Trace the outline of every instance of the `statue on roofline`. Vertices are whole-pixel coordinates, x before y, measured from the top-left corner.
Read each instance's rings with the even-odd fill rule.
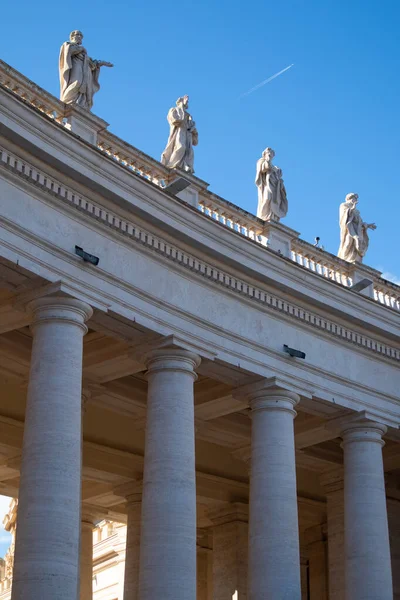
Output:
[[[369,243],[368,229],[375,230],[376,226],[374,223],[368,224],[362,220],[360,213],[357,207],[358,199],[358,194],[351,193],[346,196],[345,201],[340,206],[339,219],[341,233],[340,238],[340,245],[338,253],[338,257],[352,263],[361,262],[367,251]]]
[[[161,162],[166,166],[170,168],[178,168],[190,173],[194,173],[194,155],[193,146],[198,145],[198,134],[195,123],[187,110],[189,101],[189,97],[186,95],[176,100],[176,107],[171,108],[167,117],[170,127],[170,133],[167,145],[161,157]]]
[[[274,151],[269,147],[265,149],[257,163],[256,178],[255,182],[258,188],[258,198],[257,217],[263,220],[268,221],[273,220],[277,221],[286,216],[288,209],[288,204],[285,186],[282,177],[282,170],[271,163],[275,155]]]
[[[82,45],[83,33],[75,29],[70,35],[70,41],[64,43],[61,47],[59,61],[60,91],[60,100],[67,104],[75,104],[87,110],[91,110],[93,103],[93,97],[100,87],[98,80],[101,66],[113,67],[113,64],[104,61],[94,60],[89,57],[86,50]]]

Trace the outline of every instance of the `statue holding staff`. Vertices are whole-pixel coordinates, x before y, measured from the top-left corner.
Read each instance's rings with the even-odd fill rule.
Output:
[[[340,245],[338,253],[338,257],[352,263],[361,262],[367,251],[369,243],[368,229],[375,230],[376,226],[374,223],[368,224],[362,220],[360,213],[357,207],[358,199],[358,194],[352,193],[346,195],[345,201],[340,206],[339,216],[340,230]]]
[[[261,158],[257,162],[256,178],[255,182],[258,188],[258,198],[257,217],[267,221],[273,220],[277,221],[286,216],[288,209],[288,204],[285,186],[282,177],[282,170],[278,167],[272,164],[272,160],[275,155],[274,151],[269,147],[264,150]]]
[[[91,110],[93,103],[93,97],[100,87],[98,80],[101,66],[111,67],[114,65],[108,62],[91,59],[88,55],[86,50],[82,45],[83,33],[75,29],[70,35],[70,41],[64,43],[61,47],[59,61],[60,91],[60,100],[67,104],[75,104],[87,110]]]
[[[194,155],[193,146],[198,145],[198,134],[195,123],[191,116],[187,110],[189,101],[189,97],[186,95],[176,100],[176,107],[171,108],[167,117],[170,127],[170,133],[166,148],[162,154],[161,161],[164,165],[170,168],[178,168],[190,173],[194,173]]]

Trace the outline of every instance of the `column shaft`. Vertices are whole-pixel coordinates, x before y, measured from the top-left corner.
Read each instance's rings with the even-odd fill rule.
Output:
[[[344,490],[343,471],[340,469],[323,475],[321,480],[322,486],[325,490],[327,499],[328,563],[328,572],[329,600],[343,600],[345,593],[345,565],[344,548],[345,544],[344,537]]]
[[[125,566],[124,589],[124,600],[138,600],[139,584],[139,570],[140,548],[141,514],[141,494],[137,494],[138,497],[132,497],[127,499],[127,530],[126,551]]]
[[[93,600],[93,523],[82,519],[81,528],[81,543],[80,566],[80,600]]]
[[[185,350],[172,349],[154,350],[148,359],[148,398],[143,488],[140,557],[139,600],[196,600],[196,506],[194,428],[194,405],[193,384],[195,377],[194,369],[199,362],[197,356]]]
[[[213,600],[225,600],[235,598],[235,600],[247,600],[247,591],[248,543],[248,524],[244,522],[235,521],[216,526],[213,530]]]
[[[327,565],[327,545],[326,541],[317,541],[309,545],[309,588],[310,600],[328,600],[328,588]]]
[[[393,580],[393,588],[394,600],[400,600],[400,501],[397,499],[387,498],[388,515],[389,535],[391,550],[391,556]]]
[[[249,600],[258,600],[270,598],[279,598],[287,600],[301,600],[299,539],[293,419],[296,413],[293,409],[298,400],[298,395],[280,390],[272,393],[259,393],[250,403],[252,411],[252,441],[249,540]]]
[[[81,464],[81,393],[83,334],[87,331],[84,322],[92,313],[89,306],[77,300],[58,297],[35,300],[31,306],[34,316],[32,329],[34,333],[25,422],[20,485],[12,600],[23,600],[37,598],[41,600],[74,600],[78,597],[80,518]]]
[[[342,433],[344,453],[344,488],[345,538],[345,566],[346,600],[393,600],[391,565],[382,452],[382,436],[386,429],[382,424],[364,423],[349,424]]]

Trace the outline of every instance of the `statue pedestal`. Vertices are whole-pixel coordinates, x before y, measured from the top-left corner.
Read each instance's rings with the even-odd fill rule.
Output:
[[[71,132],[75,134],[90,144],[97,145],[98,137],[99,132],[106,130],[109,124],[105,121],[96,116],[89,111],[75,105],[66,105],[64,116],[67,118],[67,126]]]
[[[276,221],[266,221],[263,231],[263,235],[268,239],[268,248],[286,257],[291,258],[291,246],[292,240],[297,239],[300,233]]]
[[[382,273],[361,263],[354,263],[349,270],[349,275],[351,278],[353,283],[350,289],[352,289],[360,294],[368,297],[374,299],[374,282],[381,277]]]
[[[187,173],[179,169],[170,169],[170,173],[165,190],[197,209],[199,205],[199,194],[202,190],[206,190],[209,184],[190,173]]]

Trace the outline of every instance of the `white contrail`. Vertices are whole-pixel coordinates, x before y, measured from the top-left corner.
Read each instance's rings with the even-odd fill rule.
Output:
[[[238,97],[241,98],[250,94],[260,88],[285,72],[295,65],[293,63],[277,73],[263,81],[245,93]]]

